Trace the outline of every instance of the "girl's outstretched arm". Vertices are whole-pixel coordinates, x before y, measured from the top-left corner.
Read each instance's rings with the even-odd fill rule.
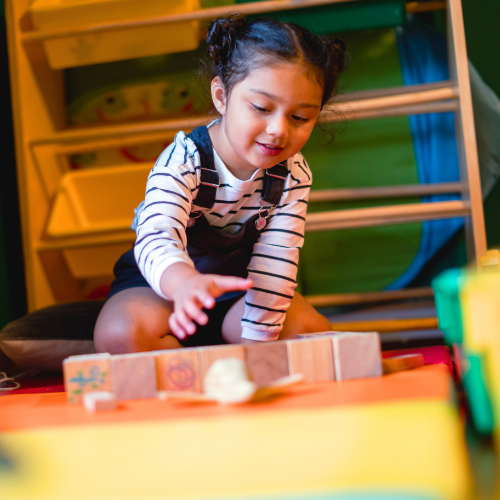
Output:
[[[203,308],[210,309],[214,307],[216,298],[226,292],[239,290],[245,291],[253,286],[252,280],[236,277],[211,274],[202,274],[188,265],[180,262],[167,267],[161,278],[161,291],[174,302],[174,313],[169,316],[169,324],[172,332],[178,339],[184,339],[188,335],[194,334],[196,330],[195,322],[204,326],[208,321],[208,316],[203,312]]]

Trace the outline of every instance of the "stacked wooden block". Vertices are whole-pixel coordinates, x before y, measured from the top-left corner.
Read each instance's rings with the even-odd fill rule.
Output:
[[[203,391],[203,380],[212,363],[218,359],[235,357],[245,361],[251,377],[260,387],[280,378],[299,373],[304,375],[304,381],[308,383],[380,376],[382,372],[380,341],[377,333],[346,333],[328,332],[332,335],[311,335],[301,339],[240,345],[226,345],[158,351],[120,355],[100,354],[68,357],[64,362],[64,377],[68,402],[81,404],[84,393],[105,391],[113,393],[117,401],[155,397],[158,391]]]

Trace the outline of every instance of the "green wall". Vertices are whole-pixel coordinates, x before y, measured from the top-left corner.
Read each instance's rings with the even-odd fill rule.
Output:
[[[499,97],[500,95],[500,67],[497,60],[500,53],[499,21],[500,17],[500,0],[463,0],[464,20],[468,53],[469,58],[485,81]],[[500,246],[500,182],[495,187],[485,201],[485,216],[488,246]],[[500,129],[498,135],[500,141]]]
[[[24,314],[26,308],[19,215],[18,211],[17,186],[12,128],[5,25],[4,12],[4,0],[0,0],[0,35],[1,79],[4,87],[2,122],[3,137],[2,164],[0,171],[0,328],[7,322]],[[495,55],[500,53],[500,38],[498,34],[498,20],[500,16],[500,0],[463,0],[464,17],[469,57],[485,81],[500,96],[500,69]],[[486,221],[489,245],[500,245],[500,185],[497,186],[485,202]]]

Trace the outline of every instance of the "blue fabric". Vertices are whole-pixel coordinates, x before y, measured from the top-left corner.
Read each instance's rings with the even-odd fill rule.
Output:
[[[418,173],[419,182],[423,184],[432,183],[454,182],[459,180],[459,169],[454,116],[452,112],[417,115],[409,116]],[[449,79],[446,40],[421,21],[410,17],[408,23],[396,30],[403,80],[405,85],[437,82]],[[418,274],[424,265],[464,224],[464,218],[427,221],[423,223],[420,247],[414,260],[405,273],[387,287],[387,289],[399,289],[409,284]],[[424,196],[422,202],[445,201],[460,199],[460,194]]]

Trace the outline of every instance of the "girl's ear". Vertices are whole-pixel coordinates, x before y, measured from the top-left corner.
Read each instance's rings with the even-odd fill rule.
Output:
[[[211,92],[212,98],[214,105],[217,110],[221,115],[225,115],[226,109],[226,92],[223,84],[219,76],[217,76],[212,80],[211,85]]]

